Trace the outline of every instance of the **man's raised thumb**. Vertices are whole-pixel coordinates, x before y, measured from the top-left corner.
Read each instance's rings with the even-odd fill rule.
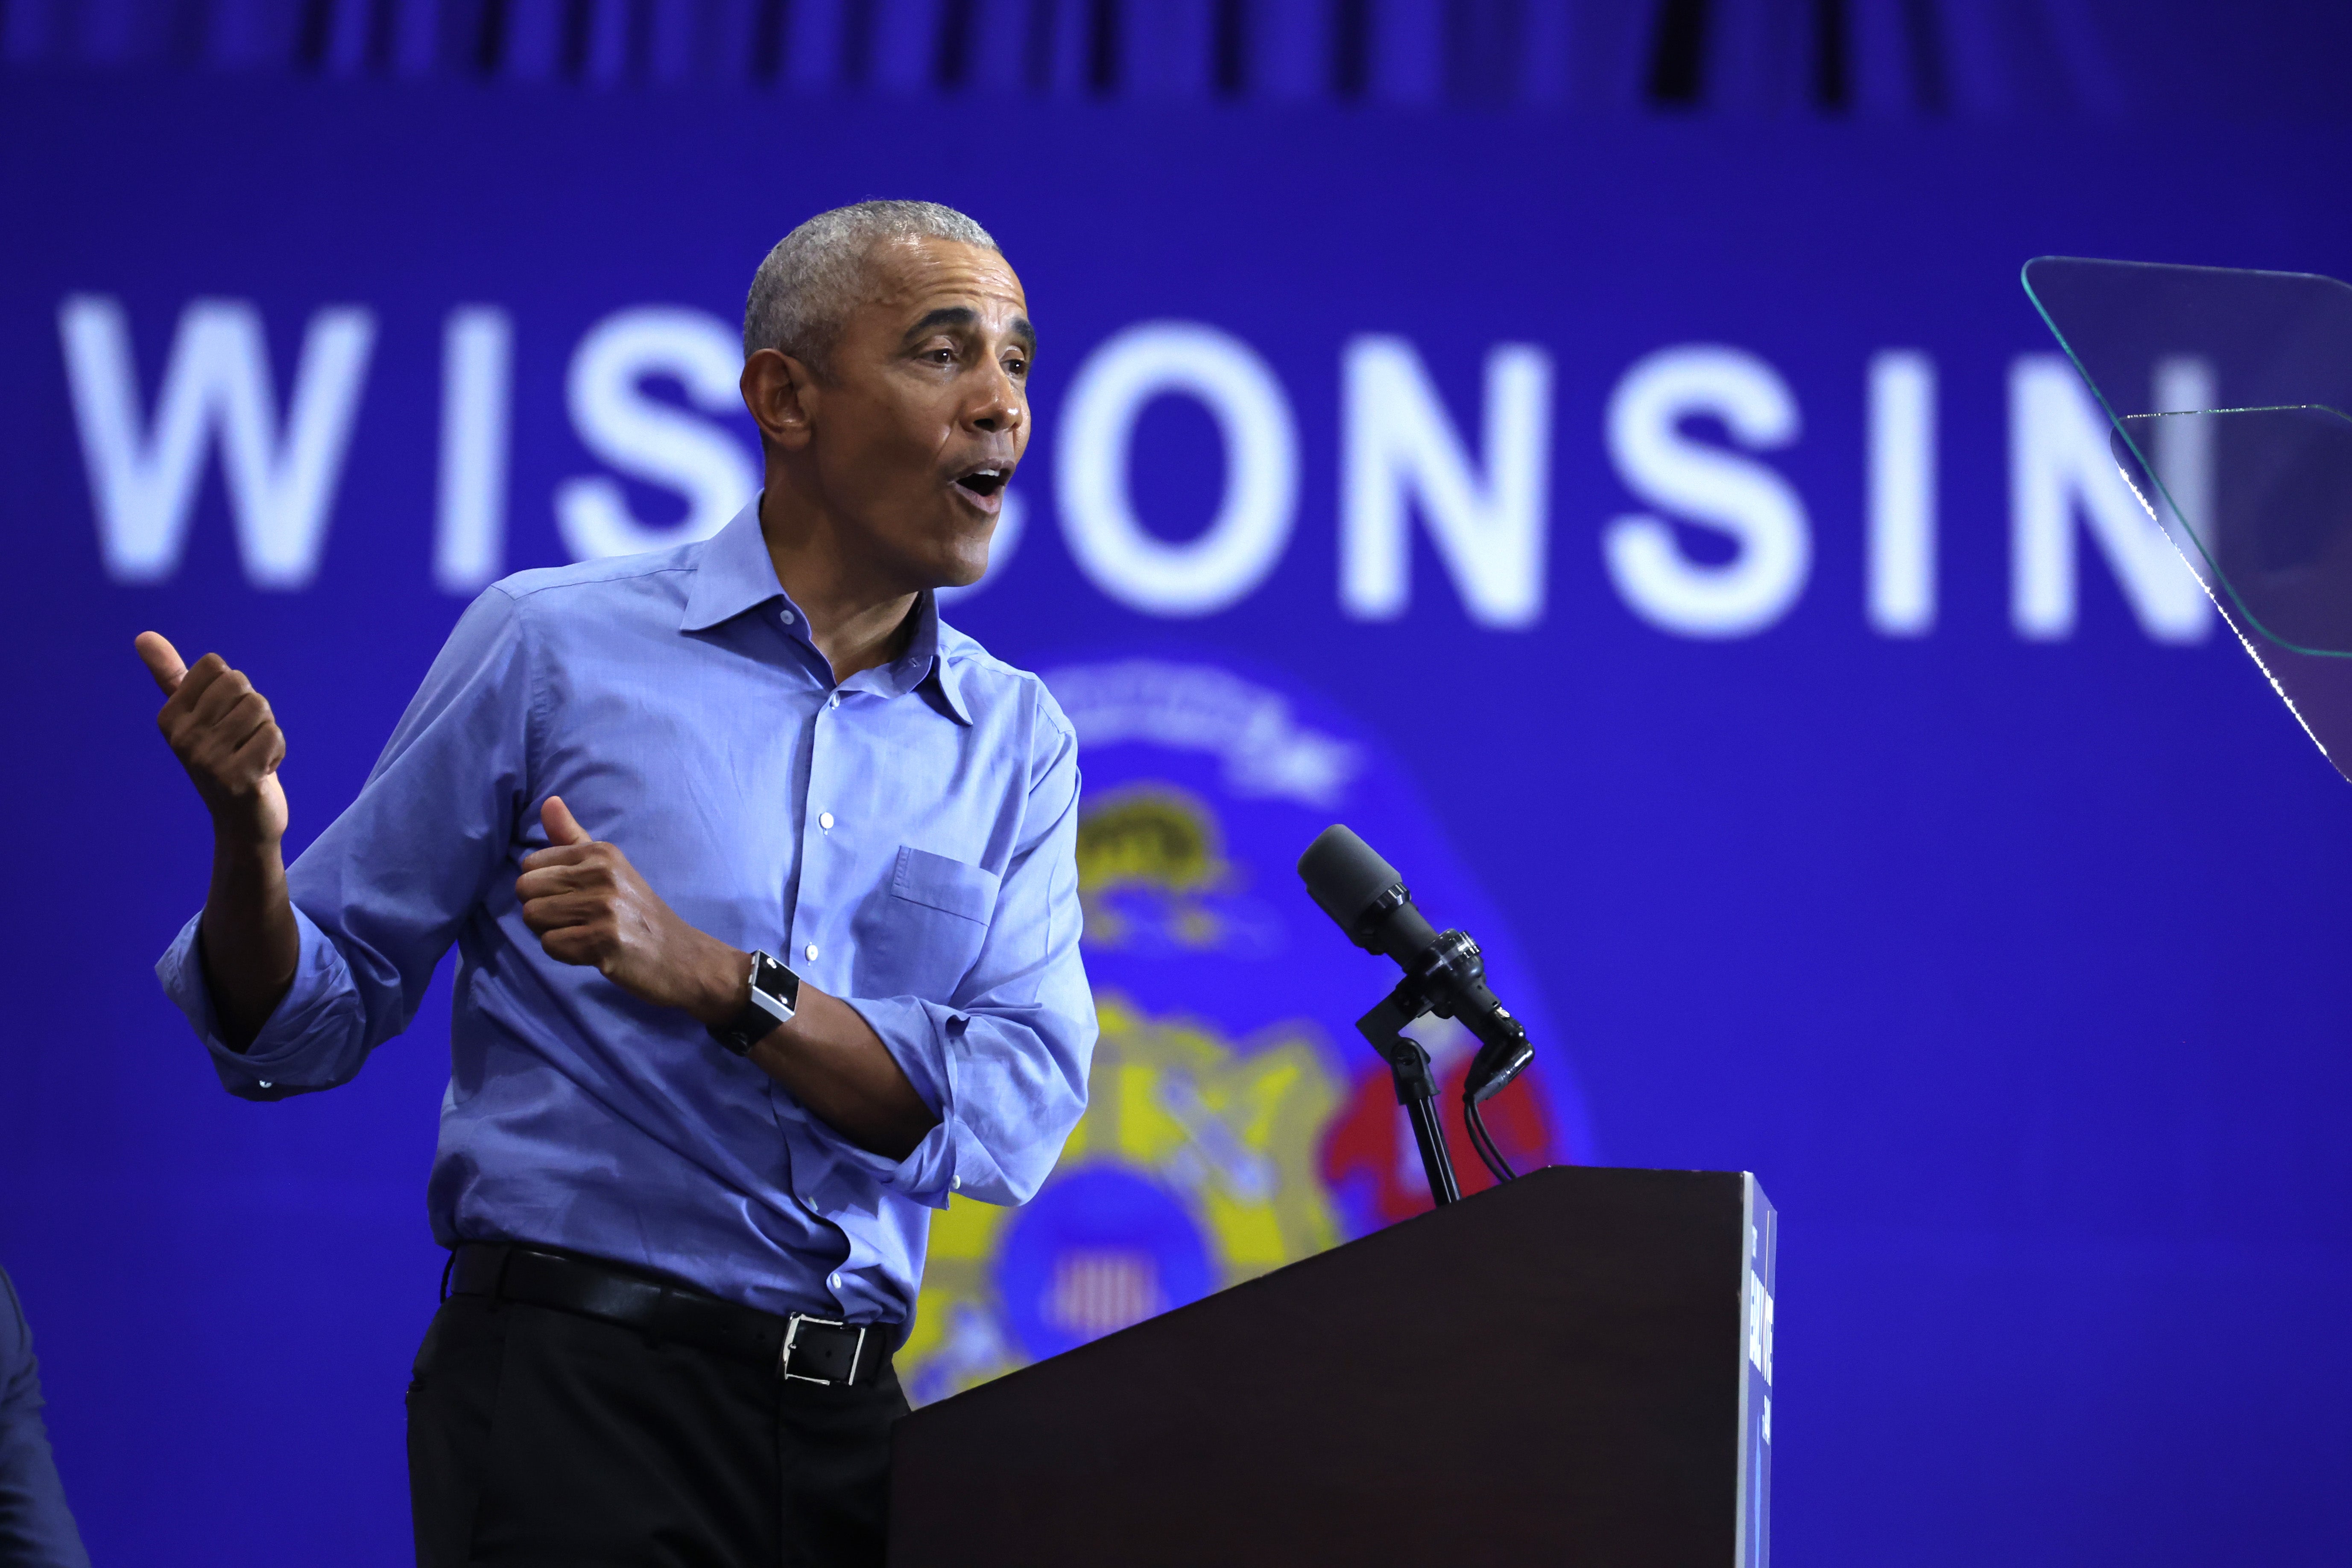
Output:
[[[592,837],[578,822],[560,796],[549,796],[542,807],[542,822],[553,847],[584,845],[593,842]]]
[[[134,641],[134,647],[161,690],[167,698],[174,693],[187,673],[186,667],[171,642],[158,632],[142,632]]]

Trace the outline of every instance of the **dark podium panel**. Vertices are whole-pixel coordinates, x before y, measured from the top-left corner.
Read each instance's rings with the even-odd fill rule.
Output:
[[[1259,1564],[1629,1564],[1757,1568],[1767,1563],[1773,1210],[1747,1174],[1561,1167],[1543,1171],[1243,1284],[914,1413],[897,1427],[889,1561],[895,1568],[1239,1567]]]

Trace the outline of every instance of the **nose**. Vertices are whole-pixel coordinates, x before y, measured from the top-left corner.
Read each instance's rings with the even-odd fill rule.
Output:
[[[1001,364],[992,362],[983,374],[982,384],[967,416],[972,428],[987,434],[1010,434],[1017,431],[1025,416],[1025,407],[1018,387]]]

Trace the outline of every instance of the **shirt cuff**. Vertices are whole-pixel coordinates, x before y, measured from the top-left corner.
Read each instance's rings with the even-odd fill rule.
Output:
[[[228,1047],[223,1037],[198,947],[201,913],[190,919],[154,968],[167,996],[177,1005],[208,1050],[225,1089],[242,1098],[265,1101],[335,1086],[350,1075],[337,1070],[338,1045],[364,1036],[364,1010],[342,954],[314,921],[295,907],[299,948],[291,985],[254,1039],[242,1053]]]
[[[957,1117],[950,1039],[961,1037],[966,1016],[946,1007],[908,997],[883,999],[844,999],[864,1017],[887,1048],[919,1097],[940,1119],[903,1160],[896,1161],[859,1149],[835,1134],[835,1140],[856,1163],[886,1187],[933,1208],[946,1208],[950,1194],[962,1187],[961,1157],[967,1136]]]

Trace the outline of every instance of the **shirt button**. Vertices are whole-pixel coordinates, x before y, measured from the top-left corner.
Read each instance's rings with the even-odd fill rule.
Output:
[[[789,626],[794,624],[796,617],[791,610],[787,609],[781,612],[781,620],[782,624]]]
[[[274,1088],[274,1080],[257,1080],[257,1087],[262,1089],[269,1089]]]
[[[837,692],[830,696],[827,706],[836,710],[840,704],[841,697]]]
[[[820,950],[817,944],[812,943],[806,945],[803,951],[805,958],[810,961],[814,961],[818,958]]]
[[[842,1287],[841,1277],[837,1272],[828,1277],[828,1287],[837,1292]]]
[[[950,1190],[961,1190],[961,1179],[959,1174],[950,1177]]]
[[[835,820],[834,815],[829,812],[820,814],[819,824],[822,829],[829,831],[834,827]]]

